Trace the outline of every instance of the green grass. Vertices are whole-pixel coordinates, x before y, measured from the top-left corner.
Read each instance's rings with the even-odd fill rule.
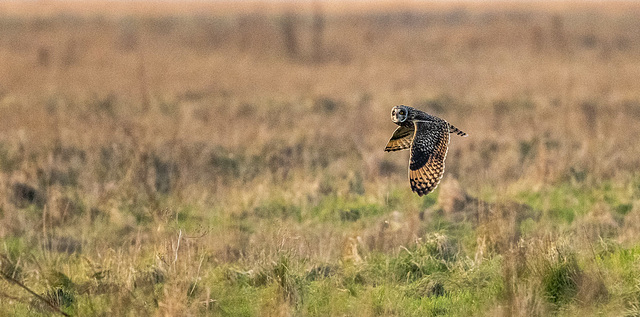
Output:
[[[640,38],[627,30],[639,30],[640,24],[614,5],[592,4],[595,8],[570,10],[537,8],[507,9],[490,6],[425,8],[338,13],[312,9],[289,18],[284,10],[188,15],[107,17],[66,15],[0,16],[0,78],[8,78],[0,87],[0,278],[0,316],[55,316],[57,310],[76,316],[640,316],[640,157],[638,149],[640,92]],[[443,182],[434,192],[420,198],[410,190],[406,172],[410,151],[386,153],[382,150],[396,126],[389,120],[389,107],[403,103],[442,117],[469,134],[469,138],[451,137]],[[298,54],[286,53],[282,45],[297,36]]]
[[[183,204],[171,197],[161,198],[160,203],[175,206],[159,212],[119,205],[120,212],[92,219],[94,230],[85,232],[82,228],[56,228],[48,246],[37,235],[26,233],[2,239],[2,270],[41,295],[64,312],[75,315],[126,314],[130,313],[147,314],[160,310],[189,308],[193,313],[226,316],[278,315],[284,311],[306,316],[360,315],[459,316],[502,312],[569,315],[580,312],[611,314],[637,311],[640,295],[636,262],[640,254],[639,246],[619,243],[615,239],[625,221],[638,211],[628,206],[633,198],[619,185],[586,186],[572,183],[558,183],[534,192],[519,191],[511,198],[541,212],[542,217],[524,218],[515,229],[522,238],[506,250],[487,247],[478,239],[493,233],[480,230],[473,217],[463,221],[452,221],[438,209],[437,195],[418,198],[409,195],[407,204],[400,203],[405,194],[398,188],[381,198],[365,193],[339,195],[331,194],[307,198],[317,202],[314,206],[304,199],[293,199],[283,191],[248,204],[231,213],[224,212],[229,200],[217,205],[205,206],[196,202]],[[33,298],[15,285],[7,283],[2,314],[25,315],[49,315],[48,305]],[[587,237],[583,233],[587,219],[601,205],[618,225],[612,235]],[[326,235],[324,240],[308,229],[314,227],[324,232],[362,232],[354,247],[361,258],[355,262],[343,256],[350,244],[335,235]],[[26,220],[39,212],[39,207],[32,205],[23,208]],[[81,249],[70,249],[73,235],[82,233]],[[71,218],[71,222],[91,221],[90,213],[83,212]],[[323,250],[322,243],[328,243],[343,250]],[[429,213],[429,221],[418,220],[419,211]],[[279,237],[273,245],[269,237]],[[395,209],[405,206],[399,215]]]

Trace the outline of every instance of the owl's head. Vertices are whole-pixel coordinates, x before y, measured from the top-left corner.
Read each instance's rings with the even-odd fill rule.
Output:
[[[409,117],[410,112],[411,108],[403,105],[399,105],[401,106],[396,106],[392,108],[391,116],[394,123],[399,124],[405,122]]]

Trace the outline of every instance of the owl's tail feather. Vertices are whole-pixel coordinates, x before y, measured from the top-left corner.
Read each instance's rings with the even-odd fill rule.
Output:
[[[464,137],[468,136],[467,134],[454,126],[450,124],[449,123],[449,127],[450,133],[456,133],[456,134]]]

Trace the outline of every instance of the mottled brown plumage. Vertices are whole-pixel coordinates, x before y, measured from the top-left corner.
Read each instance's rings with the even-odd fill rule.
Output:
[[[455,133],[462,136],[468,135],[444,120],[408,106],[397,106],[392,109],[392,119],[398,126],[387,145],[384,151],[396,151],[411,148],[409,171],[409,179],[412,190],[421,196],[428,194],[436,188],[444,173],[444,162],[447,154],[450,137],[450,133]]]

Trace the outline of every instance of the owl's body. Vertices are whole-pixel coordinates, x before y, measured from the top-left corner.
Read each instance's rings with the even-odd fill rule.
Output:
[[[410,148],[411,150],[409,169],[409,178],[412,190],[421,196],[428,194],[436,188],[444,173],[444,161],[447,155],[450,133],[455,133],[463,137],[468,135],[442,119],[408,106],[397,106],[392,109],[392,119],[398,126],[387,145],[384,151],[395,151]]]

